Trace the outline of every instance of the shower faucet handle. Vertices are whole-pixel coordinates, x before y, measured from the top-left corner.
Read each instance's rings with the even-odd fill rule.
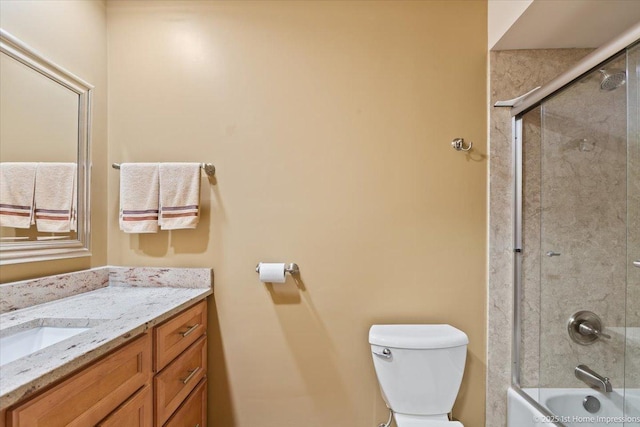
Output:
[[[604,338],[611,339],[611,336],[602,332],[601,329],[595,328],[592,324],[587,321],[584,321],[578,325],[578,332],[584,335],[594,335],[600,338]]]
[[[568,332],[571,339],[575,342],[582,345],[588,345],[593,343],[600,338],[606,338],[610,340],[611,336],[603,332],[603,327],[601,319],[594,313],[589,311],[583,310],[575,313],[570,317],[567,326]]]

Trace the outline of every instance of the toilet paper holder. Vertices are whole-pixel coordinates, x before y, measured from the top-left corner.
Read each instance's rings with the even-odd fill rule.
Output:
[[[289,273],[291,275],[295,275],[299,274],[299,268],[297,264],[295,263],[285,263],[285,265],[284,269],[285,273]],[[258,263],[256,267],[256,273],[260,273],[260,264],[262,263]]]

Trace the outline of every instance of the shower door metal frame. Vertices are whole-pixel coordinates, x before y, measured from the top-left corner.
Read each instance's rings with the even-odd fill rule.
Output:
[[[526,111],[521,114],[512,118],[512,152],[513,200],[513,213],[512,217],[513,229],[513,282],[514,286],[513,299],[513,314],[511,380],[514,391],[550,420],[557,419],[554,414],[522,390],[520,380],[520,360],[521,353],[520,349],[522,324],[520,303],[522,294],[522,259],[523,253],[522,236],[523,176],[522,172],[523,148],[522,118]],[[559,421],[552,423],[559,427],[567,427]],[[536,103],[534,107],[540,104]]]
[[[503,101],[496,103],[495,107],[511,107],[511,117],[520,117],[530,110],[534,108],[548,98],[569,85],[582,76],[589,73],[598,67],[602,63],[606,62],[610,58],[623,51],[640,40],[640,22],[625,31],[616,38],[590,53],[582,59],[571,68],[544,85],[533,90],[517,98],[507,101]]]

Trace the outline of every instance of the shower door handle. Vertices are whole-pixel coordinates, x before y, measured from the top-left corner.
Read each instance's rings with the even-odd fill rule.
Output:
[[[633,265],[638,268],[640,268],[640,260],[635,260],[637,261],[633,261]]]

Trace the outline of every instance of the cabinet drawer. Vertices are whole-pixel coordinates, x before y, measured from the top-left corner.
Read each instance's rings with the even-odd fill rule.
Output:
[[[179,314],[162,324],[154,328],[155,348],[155,353],[154,364],[155,372],[159,372],[170,362],[205,333],[207,322],[207,308],[206,301],[203,301]]]
[[[180,405],[203,377],[205,376],[207,367],[206,348],[206,337],[203,336],[176,359],[172,362],[161,372],[155,376],[154,381],[155,405],[155,417],[157,425],[162,425]]]
[[[198,385],[166,424],[164,427],[206,427],[207,401],[207,380],[205,377]]]
[[[79,372],[56,386],[9,411],[8,420],[9,427],[34,427],[81,426],[94,425],[119,406],[144,385],[151,381],[151,334],[145,334],[89,367]]]
[[[128,400],[106,418],[95,427],[153,427],[153,397],[151,385],[147,385]]]

